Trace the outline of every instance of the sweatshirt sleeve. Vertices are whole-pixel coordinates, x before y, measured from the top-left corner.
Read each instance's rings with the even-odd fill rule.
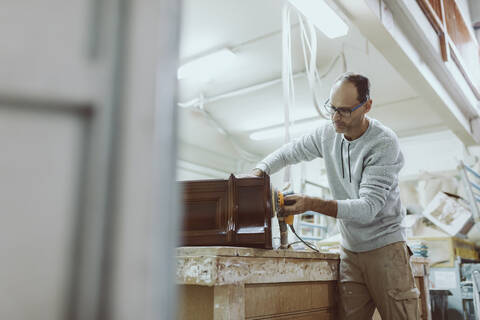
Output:
[[[315,131],[291,142],[284,145],[269,155],[255,166],[268,174],[272,174],[278,171],[288,165],[295,164],[302,161],[309,161],[319,157],[323,157],[321,150],[322,150],[321,146],[322,126]]]
[[[397,138],[387,136],[374,148],[374,152],[367,160],[363,172],[360,184],[359,193],[359,199],[337,200],[337,218],[340,219],[368,223],[372,222],[377,214],[381,211],[385,204],[393,185],[398,182],[398,175],[404,164],[404,159],[399,146]]]

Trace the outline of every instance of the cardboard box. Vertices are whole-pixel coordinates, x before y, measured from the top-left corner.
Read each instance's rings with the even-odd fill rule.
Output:
[[[471,211],[469,209],[466,202],[458,196],[441,192],[440,191],[433,199],[424,210],[423,215],[448,234],[455,237],[464,238],[473,226],[474,222]]]

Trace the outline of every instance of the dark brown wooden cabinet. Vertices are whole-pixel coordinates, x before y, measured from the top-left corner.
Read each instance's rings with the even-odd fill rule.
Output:
[[[183,194],[183,210],[184,214],[182,236],[184,246],[239,246],[272,249],[271,224],[272,211],[270,181],[268,174],[260,177],[237,178],[232,174],[228,180],[211,180],[189,181],[182,182]]]

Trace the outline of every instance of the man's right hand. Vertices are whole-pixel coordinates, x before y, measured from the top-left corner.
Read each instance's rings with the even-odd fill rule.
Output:
[[[252,170],[252,175],[259,177],[261,177],[265,174],[264,173],[261,169],[256,168]]]

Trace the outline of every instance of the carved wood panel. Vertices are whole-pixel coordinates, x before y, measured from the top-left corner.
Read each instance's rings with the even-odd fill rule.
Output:
[[[232,174],[228,180],[211,180],[189,181],[182,182],[183,194],[183,215],[182,245],[191,246],[200,246],[219,245],[254,247],[272,249],[271,236],[271,220],[272,216],[270,182],[268,174],[262,177],[236,178]]]

